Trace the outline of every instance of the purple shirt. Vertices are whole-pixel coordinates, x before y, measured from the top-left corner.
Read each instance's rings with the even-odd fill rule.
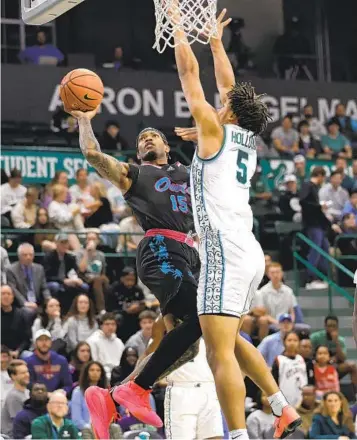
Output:
[[[64,56],[60,50],[51,44],[47,44],[42,46],[37,45],[28,47],[19,53],[18,57],[22,63],[30,64],[34,64],[36,65],[40,64],[40,57],[52,57],[56,58],[58,63],[64,60]]]

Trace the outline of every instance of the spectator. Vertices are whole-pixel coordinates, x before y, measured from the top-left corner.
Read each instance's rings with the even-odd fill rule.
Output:
[[[295,175],[291,174],[292,175],[286,175],[284,179],[285,187],[285,191],[281,193],[279,200],[279,207],[285,221],[293,221],[299,223],[301,222],[301,207],[299,201],[297,183],[297,179]]]
[[[340,126],[338,121],[335,117],[329,121],[327,125],[328,133],[327,135],[322,136],[321,140],[323,152],[325,153],[326,159],[330,160],[336,157],[341,157],[349,159],[352,158],[352,151],[349,140],[345,136],[340,133]]]
[[[103,367],[99,362],[91,361],[84,367],[80,377],[79,385],[73,390],[71,413],[73,422],[82,433],[82,438],[89,439],[97,438],[97,435],[92,431],[90,416],[87,404],[84,397],[84,393],[89,386],[96,386],[104,389],[108,387],[108,383],[105,371]],[[121,428],[116,424],[111,422],[110,429],[110,438],[121,438]]]
[[[347,174],[347,161],[346,159],[341,157],[337,157],[335,163],[335,169],[341,172],[343,177],[342,183],[341,186],[349,192],[354,188],[355,184],[355,180]]]
[[[315,386],[314,366],[313,361],[313,352],[311,340],[308,338],[304,338],[300,340],[299,353],[303,358],[305,362],[307,371],[308,379],[308,384],[314,386]]]
[[[88,173],[87,169],[79,168],[76,172],[76,184],[72,185],[69,190],[71,197],[71,201],[80,205],[88,201],[93,201],[92,197],[90,194],[90,185],[88,181]]]
[[[30,344],[30,324],[28,321],[28,316],[23,308],[18,308],[13,306],[14,300],[14,294],[12,288],[8,285],[1,285],[1,342],[10,349],[10,354],[12,358],[18,358],[22,352],[28,348]]]
[[[110,203],[106,196],[107,196],[105,187],[100,182],[96,182],[91,185],[90,192],[94,202],[86,202],[85,206],[89,213],[84,223],[86,228],[98,228],[104,224],[107,224],[113,222],[113,215],[111,211]]]
[[[342,215],[349,214],[353,214],[355,218],[356,224],[357,226],[357,189],[356,189],[351,192],[351,193],[349,201],[346,201],[345,205],[342,211]]]
[[[325,319],[325,329],[323,330],[312,333],[310,337],[313,345],[314,350],[316,350],[318,346],[322,345],[327,346],[331,354],[333,363],[334,363],[339,374],[339,379],[350,373],[353,386],[354,386],[354,394],[357,390],[357,367],[355,363],[347,361],[346,358],[347,351],[344,337],[339,335],[338,322],[337,316],[328,315]]]
[[[295,406],[299,403],[302,397],[302,388],[308,384],[308,380],[306,366],[305,362],[301,355],[298,354],[300,341],[297,332],[290,332],[285,334],[283,339],[284,343],[284,352],[276,357],[272,367],[272,373],[274,378],[278,384],[280,389],[286,398],[290,405]]]
[[[338,374],[336,368],[330,363],[331,357],[327,346],[319,345],[316,350],[315,355],[314,374],[315,378],[316,394],[320,401],[325,392],[332,391],[340,392],[340,387]]]
[[[138,317],[145,307],[145,298],[142,290],[136,283],[136,277],[135,270],[130,267],[125,267],[121,274],[120,280],[113,283],[109,291],[110,310],[120,313],[121,317],[121,324],[118,335],[125,341],[139,329],[139,322]]]
[[[47,65],[56,65],[60,63],[64,60],[64,56],[58,48],[51,44],[47,44],[47,36],[44,30],[38,30],[36,38],[36,45],[28,47],[21,51],[18,56],[19,60],[24,64]]]
[[[37,209],[37,205],[39,194],[37,188],[33,187],[29,187],[26,193],[25,198],[17,203],[11,212],[11,217],[13,225],[16,229],[27,229],[34,225],[36,219]]]
[[[50,439],[54,440],[61,439],[80,439],[78,430],[72,421],[64,417],[68,414],[68,403],[65,394],[58,390],[50,395],[47,407],[48,414],[37,418],[32,423],[31,430],[32,438],[33,440],[40,439]]]
[[[294,168],[295,166],[294,173],[295,177],[296,176],[297,180],[297,184],[298,190],[300,190],[304,181],[305,181],[307,177],[306,168],[306,161],[304,157],[304,156],[300,155],[295,156],[294,159]]]
[[[138,351],[139,357],[143,355],[152,336],[152,329],[157,316],[154,312],[150,311],[144,311],[140,313],[139,318],[140,326],[141,330],[140,330],[128,339],[125,345],[127,347],[133,347]]]
[[[257,155],[258,159],[265,159],[263,158],[270,159],[278,157],[279,157],[279,155],[275,149],[271,149],[264,141],[262,137],[259,135],[255,137],[256,143],[256,147]]]
[[[327,203],[320,204],[318,193],[319,189],[325,181],[326,173],[324,167],[315,167],[312,171],[310,181],[303,183],[300,193],[300,203],[302,210],[302,217],[304,226],[306,230],[306,234],[311,241],[328,253],[329,251],[329,244],[326,236],[326,232],[330,227],[330,222],[324,214],[328,208]],[[327,260],[320,255],[315,249],[310,248],[307,259],[312,267],[320,268],[324,273],[328,274]],[[327,284],[318,280],[313,272],[308,269],[308,275],[306,289],[317,289],[326,288]]]
[[[74,299],[70,310],[66,318],[67,334],[67,348],[70,353],[73,350],[77,347],[79,342],[87,340],[98,328],[95,318],[95,311],[93,303],[86,294],[81,294]]]
[[[87,341],[90,346],[93,360],[102,363],[106,371],[108,381],[110,378],[112,369],[120,363],[121,357],[124,350],[124,344],[116,335],[117,324],[114,315],[110,313],[107,313],[102,316],[100,329],[95,332],[89,337]]]
[[[23,408],[16,416],[14,420],[13,439],[24,439],[28,438],[31,434],[31,425],[34,419],[43,415],[47,413],[47,405],[48,399],[47,390],[45,385],[40,383],[35,383],[32,388],[30,394],[30,398],[24,402]]]
[[[125,218],[120,222],[119,226],[121,235],[119,236],[119,240],[117,252],[121,252],[125,251],[130,252],[135,252],[138,246],[144,235],[144,232],[142,228],[139,224],[135,216],[132,215]],[[127,234],[123,236],[122,234]]]
[[[10,377],[8,372],[8,368],[11,360],[10,352],[9,348],[4,345],[1,345],[1,392],[0,396],[1,402],[1,408],[3,407],[5,400],[6,397],[8,393],[12,388],[13,386],[13,382]]]
[[[259,392],[257,398],[257,409],[247,416],[246,422],[249,438],[250,439],[262,439],[264,431],[269,430],[274,423],[274,416],[271,409],[269,402],[266,395],[260,391]]]
[[[110,386],[114,387],[114,386],[119,384],[131,374],[134,370],[137,362],[139,358],[138,350],[135,348],[127,345],[123,352],[121,360],[119,366],[115,367],[112,371],[110,382]]]
[[[38,233],[31,235],[32,243],[36,250],[40,251],[49,252],[56,249],[56,245],[54,241],[55,234],[45,232],[47,233]],[[48,213],[46,208],[39,208],[37,212],[37,216],[35,224],[29,229],[42,230],[54,230],[56,229],[53,223],[49,221]]]
[[[351,118],[350,116],[346,116],[346,110],[344,105],[339,103],[336,107],[335,112],[335,117],[338,121],[340,126],[341,131],[347,138],[352,140],[355,141],[357,140],[357,119]]]
[[[348,406],[348,402],[342,394],[333,391],[325,394],[319,408],[315,411],[315,415],[313,416],[312,425],[309,434],[309,438],[314,439],[349,439],[355,439],[353,422],[351,413]]]
[[[50,298],[45,301],[45,304],[38,318],[36,318],[32,327],[32,338],[34,342],[38,330],[45,329],[49,331],[51,335],[53,343],[52,347],[53,351],[60,352],[62,353],[65,347],[64,339],[67,331],[65,327],[62,322],[61,315],[61,309],[60,304],[58,300],[54,298]]]
[[[90,347],[88,343],[83,341],[78,343],[72,353],[72,358],[71,362],[69,366],[72,377],[73,385],[77,386],[81,372],[85,364],[92,360]]]
[[[311,134],[310,130],[309,121],[304,120],[299,123],[298,127],[299,137],[299,141],[298,145],[300,154],[310,159],[313,159],[319,151],[319,146],[317,142]]]
[[[49,217],[57,229],[62,230],[66,230],[66,229],[79,231],[84,229],[83,221],[80,212],[79,206],[74,204],[68,205],[65,202],[69,190],[64,185],[54,185],[52,190],[53,194],[53,201],[49,204],[48,211]],[[77,236],[73,234],[68,234],[72,250],[80,250],[80,243]]]
[[[24,361],[20,360],[15,360],[10,363],[8,370],[8,374],[13,381],[13,388],[8,393],[5,399],[4,405],[1,412],[1,434],[7,435],[9,438],[13,438],[13,424],[16,414],[22,410],[23,404],[29,397],[29,391],[27,390],[30,380],[29,370]]]
[[[105,130],[102,135],[100,142],[101,147],[104,151],[108,150],[109,151],[116,152],[129,149],[129,145],[125,138],[124,139],[120,133],[120,128],[119,124],[115,121],[107,121],[105,128]]]
[[[270,190],[268,178],[262,172],[262,166],[258,165],[254,174],[251,180],[250,195],[251,202],[255,210],[259,207],[265,208],[269,209],[271,205],[271,201],[273,196],[272,191]]]
[[[292,331],[293,327],[293,323],[292,318],[289,314],[284,314],[279,317],[279,332],[273,334],[268,336],[262,340],[258,347],[258,351],[259,350],[263,356],[267,364],[271,367],[276,357],[281,354],[284,350],[284,346],[283,339],[286,334]]]
[[[320,140],[322,135],[326,135],[326,129],[323,124],[319,121],[319,119],[313,116],[313,106],[308,104],[304,106],[302,120],[306,120],[308,122],[309,126],[309,130],[312,135],[316,140]]]
[[[304,433],[306,438],[308,438],[308,433],[312,423],[313,416],[319,404],[316,400],[315,392],[315,388],[311,385],[307,385],[302,388],[302,402],[298,405],[296,409],[302,420],[302,424],[301,424],[300,428]]]
[[[87,291],[89,286],[78,276],[79,271],[77,266],[75,257],[69,253],[69,236],[65,233],[60,233],[55,236],[56,246],[56,250],[46,254],[43,260],[48,286],[53,296],[55,296],[60,302],[63,315],[67,313],[75,296],[82,291]]]
[[[1,269],[0,273],[1,281],[1,285],[2,285],[7,283],[7,277],[6,272],[9,267],[11,266],[9,258],[7,251],[1,245],[0,250],[0,255],[1,261],[0,265]]]
[[[118,222],[122,219],[130,215],[131,215],[131,211],[128,205],[125,200],[123,195],[121,191],[117,186],[111,185],[108,190],[107,196],[110,203],[112,212],[114,216],[114,220]]]
[[[9,214],[11,210],[15,207],[15,205],[24,199],[26,194],[27,190],[25,186],[21,185],[22,179],[22,172],[16,169],[12,169],[10,173],[9,179],[8,183],[1,184],[1,194],[0,198],[1,210],[1,215]]]
[[[114,49],[114,53],[113,68],[118,71],[122,68],[125,64],[124,65],[123,51],[122,47],[119,46]]]
[[[64,111],[62,103],[57,108],[53,114],[51,119],[50,126],[51,131],[57,134],[61,137],[67,142],[68,146],[72,146],[72,142],[76,139],[76,143],[78,146],[78,122],[76,118]]]
[[[328,206],[325,212],[325,214],[329,219],[332,222],[338,221],[341,217],[342,212],[343,208],[348,201],[349,197],[348,193],[341,185],[343,177],[342,173],[337,170],[331,173],[330,178],[330,182],[323,185],[319,191],[319,198],[320,202],[325,202]]]
[[[106,270],[106,261],[104,253],[98,250],[97,248],[99,244],[99,237],[97,233],[93,231],[87,233],[86,240],[86,247],[76,252],[76,260],[79,272],[80,272],[82,277],[92,288],[97,312],[99,314],[105,313],[105,302],[104,293],[109,284],[109,280],[105,274]]]
[[[62,170],[63,171],[56,171],[54,176],[50,183],[47,185],[44,194],[43,193],[42,207],[48,209],[50,203],[52,202],[53,198],[53,187],[56,185],[62,185],[68,188],[68,176],[67,172]],[[67,203],[68,205],[71,201],[71,197],[69,191],[65,200],[66,205]]]
[[[272,131],[271,136],[273,145],[283,159],[284,158],[289,159],[299,153],[299,148],[298,144],[299,140],[299,135],[297,131],[293,128],[292,120],[290,116],[285,116],[282,121],[281,126],[277,127]]]
[[[68,362],[64,357],[51,350],[52,346],[52,341],[50,331],[43,329],[37,331],[34,339],[35,351],[33,355],[29,357],[26,361],[30,372],[31,384],[37,383],[41,383],[45,384],[49,393],[62,388],[67,393],[69,393],[72,387],[72,379],[68,367]]]
[[[28,243],[22,243],[17,250],[19,261],[11,264],[7,271],[7,276],[8,282],[14,292],[18,306],[25,307],[35,314],[39,306],[43,305],[45,300],[51,297],[49,289],[47,287],[45,273],[43,266],[34,262],[34,249],[32,245]]]

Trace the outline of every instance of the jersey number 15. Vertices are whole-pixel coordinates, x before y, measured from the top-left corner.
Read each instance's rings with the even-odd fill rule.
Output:
[[[237,170],[236,177],[239,183],[243,184],[244,186],[247,182],[247,171],[248,153],[242,150],[238,150],[237,165]]]

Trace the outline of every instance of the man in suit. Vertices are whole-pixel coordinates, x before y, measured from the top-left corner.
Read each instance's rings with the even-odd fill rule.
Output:
[[[89,287],[79,276],[79,270],[77,265],[75,256],[69,253],[69,245],[68,234],[64,233],[60,233],[55,236],[56,250],[52,251],[45,256],[43,262],[47,281],[47,285],[52,295],[58,299],[61,305],[62,313],[67,313],[75,296],[82,292],[88,292]]]
[[[7,277],[7,281],[13,290],[17,302],[20,307],[24,307],[35,316],[37,312],[38,307],[44,305],[44,300],[51,297],[50,291],[47,287],[44,269],[40,264],[34,263],[34,249],[32,245],[28,243],[23,243],[18,248],[18,255],[19,261],[12,264],[6,269]]]

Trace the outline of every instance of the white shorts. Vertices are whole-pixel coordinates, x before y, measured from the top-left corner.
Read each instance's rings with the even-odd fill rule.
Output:
[[[205,439],[213,437],[223,437],[223,422],[219,403],[214,383],[201,383],[199,387],[192,384],[185,383],[181,386],[177,384],[167,386],[164,405],[165,409],[165,429],[167,439],[183,439],[187,440],[198,439]]]
[[[265,266],[264,255],[260,245],[250,231],[239,234],[231,233],[223,233],[219,231],[210,231],[204,237],[200,237],[200,251],[201,267],[198,290],[197,305],[199,315],[207,314],[236,316],[240,317],[248,313],[253,299],[264,274]]]

